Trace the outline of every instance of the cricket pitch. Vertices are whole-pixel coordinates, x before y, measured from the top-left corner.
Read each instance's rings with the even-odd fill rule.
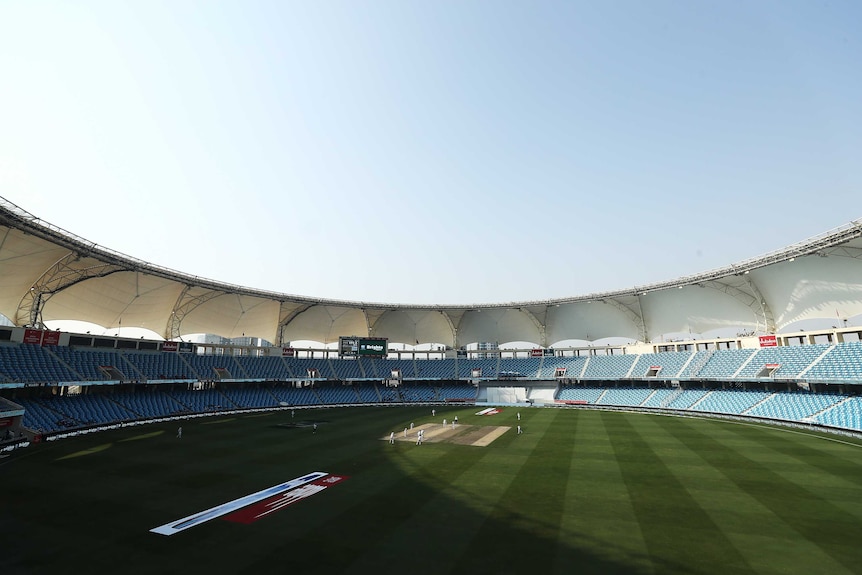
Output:
[[[447,425],[428,423],[407,430],[406,438],[403,431],[395,431],[395,441],[416,443],[418,431],[424,429],[424,436],[423,443],[438,443],[442,442],[481,447],[488,446],[512,427],[507,426],[477,426],[465,424]],[[379,439],[389,441],[388,434]]]

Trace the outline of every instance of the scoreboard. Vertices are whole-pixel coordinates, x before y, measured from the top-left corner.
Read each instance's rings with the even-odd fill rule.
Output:
[[[354,357],[358,356],[369,357],[385,357],[388,352],[387,346],[388,340],[383,338],[366,338],[354,336],[347,337],[343,336],[339,338],[339,356],[344,357]]]

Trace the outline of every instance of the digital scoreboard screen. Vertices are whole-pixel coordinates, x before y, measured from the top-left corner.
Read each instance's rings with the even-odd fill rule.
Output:
[[[349,337],[339,337],[339,355],[343,357],[358,356],[359,338]]]
[[[388,352],[388,340],[379,338],[343,337],[339,337],[339,356],[344,357],[367,356],[374,357],[385,357]]]

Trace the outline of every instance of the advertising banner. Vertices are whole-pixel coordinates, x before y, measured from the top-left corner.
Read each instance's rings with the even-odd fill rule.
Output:
[[[42,342],[41,342],[43,346],[55,346],[59,345],[60,335],[60,331],[44,331],[42,338]]]
[[[23,343],[32,344],[40,344],[42,339],[42,331],[37,329],[25,329],[24,334]]]
[[[381,357],[387,355],[387,347],[388,341],[385,339],[367,339],[363,338],[359,340],[359,346],[358,355],[363,356],[377,356]]]

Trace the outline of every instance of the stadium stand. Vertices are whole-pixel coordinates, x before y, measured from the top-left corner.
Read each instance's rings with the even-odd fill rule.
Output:
[[[437,392],[430,382],[410,382],[403,384],[400,388],[400,392],[401,400],[405,402],[431,402],[437,400]]]
[[[380,396],[381,402],[386,403],[396,403],[401,401],[401,396],[396,387],[387,387],[380,387],[378,390]]]
[[[451,380],[459,379],[456,376],[456,363],[454,359],[445,359],[441,360],[416,360],[416,379]]]
[[[586,387],[561,386],[558,396],[558,399],[562,401],[581,401],[587,403],[596,403],[601,395],[605,390],[604,388]]]
[[[319,405],[323,403],[319,397],[315,393],[313,389],[309,387],[303,388],[294,388],[285,386],[273,388],[272,393],[278,399],[279,403],[284,403],[293,406],[300,406]]]
[[[771,395],[765,400],[748,411],[746,415],[788,420],[805,420],[838,403],[846,397],[836,394],[818,394],[801,391],[797,392],[777,392]]]
[[[274,357],[270,356],[260,357],[255,357],[241,356],[232,358],[240,368],[242,376],[252,379],[260,379],[276,381],[283,381],[291,379],[295,377],[288,369],[281,357]]]
[[[814,416],[813,419],[818,422],[827,425],[849,429],[858,430],[862,430],[862,397],[858,396],[854,396],[845,398]]]
[[[602,405],[627,406],[641,406],[655,390],[648,388],[609,388],[607,391],[596,403]]]
[[[755,351],[751,349],[734,349],[719,351],[700,351],[683,373],[682,377],[709,379],[729,379],[751,358]]]
[[[47,352],[56,355],[58,360],[78,375],[84,380],[97,381],[106,381],[118,379],[106,368],[114,368],[124,377],[135,378],[137,373],[131,365],[127,363],[119,353],[93,350],[77,350],[64,346],[44,348]]]
[[[352,385],[345,385],[338,383],[325,383],[316,386],[315,389],[323,404],[329,404],[333,405],[344,404],[353,404],[358,403],[359,397]],[[356,363],[354,360],[349,363]]]
[[[190,413],[196,412],[200,413],[205,412],[222,411],[236,408],[238,406],[234,404],[223,394],[219,391],[214,389],[205,389],[201,390],[184,390],[167,392],[171,398],[184,407]]]
[[[167,394],[159,390],[142,390],[137,392],[119,393],[112,395],[112,399],[140,418],[144,419],[166,417],[184,412],[187,408],[172,398]]]
[[[361,362],[357,359],[353,359],[349,360],[338,360],[332,362],[335,378],[343,381],[365,379],[365,374],[362,368]]]
[[[80,376],[61,363],[55,356],[49,355],[45,348],[38,345],[26,344],[14,344],[10,345],[0,345],[0,377],[9,382],[38,383],[55,383],[81,380]]]
[[[477,388],[470,384],[466,383],[450,383],[441,384],[438,390],[438,400],[445,402],[475,401],[477,394]]]
[[[481,371],[479,377],[484,378],[497,378],[499,358],[494,359],[475,359],[465,360],[463,359],[458,362],[458,375],[457,379],[468,379],[473,378],[473,370],[477,369]]]
[[[654,367],[660,367],[656,374],[651,376],[660,379],[666,379],[678,377],[682,368],[694,355],[690,352],[662,352],[664,353],[643,354],[639,355],[631,371],[631,377],[636,378],[644,378],[649,377],[649,371]]]
[[[669,402],[673,400],[674,394],[679,394],[679,390],[667,389],[656,389],[642,404],[643,407],[656,407],[654,408],[666,407]]]
[[[691,408],[698,411],[733,414],[742,414],[771,395],[771,392],[766,391],[744,390],[713,390],[704,399]]]
[[[191,380],[198,379],[196,374],[190,366],[182,359],[180,354],[155,352],[151,353],[136,352],[125,354],[126,359],[148,380],[154,381],[163,380]]]
[[[381,401],[381,399],[373,382],[363,382],[355,385],[361,403],[377,403]]]
[[[813,344],[755,349],[711,350],[612,355],[489,359],[308,359],[85,349],[71,347],[0,343],[0,374],[8,387],[10,381],[18,388],[5,388],[3,393],[25,408],[23,423],[26,428],[47,433],[132,421],[238,409],[273,409],[285,406],[397,403],[476,402],[478,395],[473,368],[481,368],[483,385],[511,385],[512,381],[491,381],[494,375],[511,374],[542,383],[543,397],[551,398],[557,368],[566,367],[564,381],[553,395],[553,400],[611,406],[668,409],[815,423],[836,428],[862,430],[862,398],[854,392],[862,381],[862,342]],[[397,387],[382,384],[391,377],[393,368],[402,372]],[[816,392],[795,388],[809,386],[808,379],[829,386]],[[311,386],[309,369],[318,371]],[[675,387],[663,387],[673,378]],[[763,366],[774,365],[766,375]]]
[[[500,363],[500,370],[503,371],[520,374],[527,378],[533,379],[537,378],[543,358],[534,358],[521,358],[503,359]]]
[[[690,389],[686,389],[675,395],[663,406],[670,409],[689,409],[705,396],[708,392],[706,390]]]
[[[278,401],[274,395],[266,387],[246,386],[229,386],[221,390],[224,395],[235,405],[241,408],[273,408],[278,406]]]
[[[303,379],[310,379],[310,370],[316,370],[320,378],[325,379],[337,379],[336,375],[333,371],[329,360],[320,358],[314,359],[284,358],[288,370],[292,373],[294,378]]]
[[[565,368],[565,376],[568,378],[579,378],[584,368],[587,358],[578,356],[579,357],[570,356],[566,357],[545,358],[538,375],[538,379],[545,379],[550,380],[555,377],[555,371],[559,368]]]
[[[590,357],[583,375],[582,379],[604,380],[605,381],[622,379],[626,377],[634,362],[638,357],[634,355],[598,355]]]
[[[862,379],[862,342],[856,341],[834,346],[824,358],[815,364],[804,374],[808,379],[835,380]]]
[[[740,370],[736,377],[740,379],[753,378],[757,377],[759,372],[768,364],[780,364],[778,368],[773,372],[772,377],[777,378],[786,378],[795,376],[807,368],[810,364],[827,350],[829,346],[824,344],[816,344],[813,345],[762,348],[752,357],[751,361]]]

